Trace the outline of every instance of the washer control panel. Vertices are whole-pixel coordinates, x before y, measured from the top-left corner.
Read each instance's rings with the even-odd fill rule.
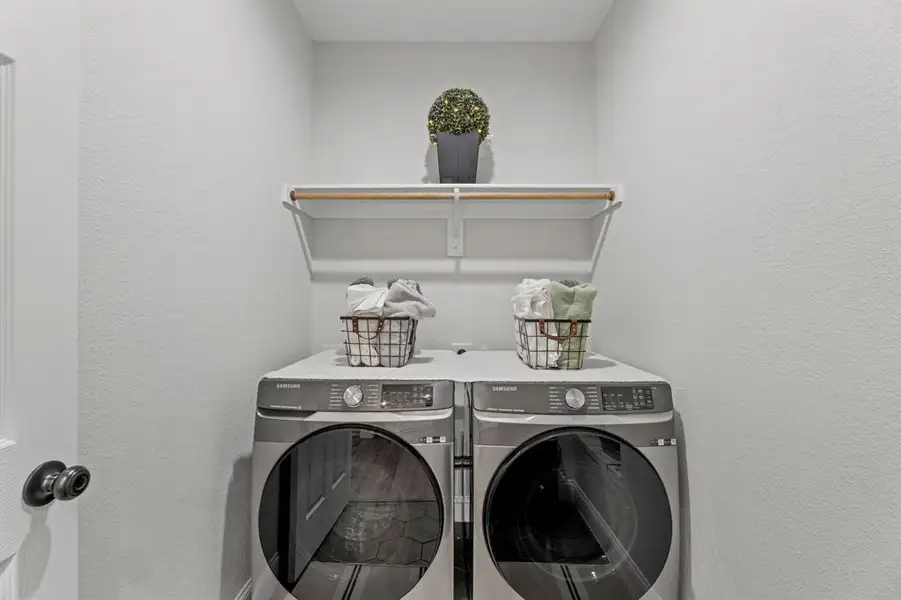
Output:
[[[627,412],[655,410],[653,390],[651,386],[628,386],[606,387],[601,387],[602,405],[604,412]]]
[[[418,409],[428,409],[434,407],[434,385],[430,383],[378,383],[345,385],[340,383],[331,384],[329,408],[339,409],[342,405],[348,409],[400,411]]]
[[[618,413],[651,412],[665,412],[673,409],[671,387],[665,382],[648,383],[607,384],[589,383],[533,383],[521,384],[473,383],[473,407],[479,410],[507,413],[573,415],[597,415]]]
[[[434,392],[432,384],[383,384],[381,388],[381,395],[380,404],[383,409],[392,410],[399,410],[415,408],[431,408],[433,404]]]
[[[351,384],[340,382],[330,383],[328,410],[374,410],[379,408],[378,403],[380,392],[380,387],[378,383],[363,382]]]
[[[322,411],[405,411],[443,409],[454,406],[454,383],[449,381],[297,381],[264,379],[259,383],[257,404],[259,408],[272,410],[309,412]]]
[[[600,412],[598,390],[597,386],[560,386],[553,385],[547,386],[548,408],[550,413],[558,413],[574,414],[594,412]]]

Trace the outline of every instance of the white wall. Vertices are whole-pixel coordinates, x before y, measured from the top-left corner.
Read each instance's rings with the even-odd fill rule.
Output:
[[[490,177],[497,183],[591,182],[595,174],[594,95],[590,43],[548,44],[315,43],[314,48],[314,111],[313,144],[315,176],[309,183],[419,183],[425,180],[438,182],[435,152],[428,140],[427,115],[434,99],[449,87],[471,87],[484,98],[491,114],[492,138],[488,147],[483,145],[480,166],[480,181]]]
[[[594,79],[591,43],[531,43],[457,44],[435,43],[318,43],[314,43],[314,104],[313,147],[315,174],[307,183],[405,183],[438,182],[436,150],[428,142],[427,113],[434,99],[448,87],[472,87],[483,97],[490,109],[492,138],[480,148],[479,182],[505,183],[594,183],[596,170]],[[456,278],[422,282],[425,292],[436,302],[439,318],[422,323],[419,340],[422,347],[447,347],[454,342],[468,342],[489,347],[512,347],[509,302],[517,277],[476,280]],[[316,282],[314,286],[311,349],[340,342],[338,316],[343,313],[346,282]],[[420,224],[385,225],[376,221],[369,225],[369,236],[355,236],[346,243],[356,255],[410,258],[409,248],[391,255],[406,227]],[[479,222],[468,222],[467,256],[472,256],[478,245],[486,258],[515,257],[529,251],[526,237],[508,231],[489,244],[474,238]],[[560,254],[590,254],[563,247],[583,244],[589,236],[572,237],[572,224],[544,223],[545,233],[563,231]],[[418,244],[416,258],[440,258],[445,249],[443,224],[436,222],[437,244]],[[339,228],[319,227],[322,237],[349,231],[343,223]],[[488,233],[497,234],[495,225]]]
[[[602,348],[672,378],[679,390],[677,399],[684,423],[691,506],[692,565],[685,584],[697,600],[894,599],[901,596],[897,565],[901,557],[901,473],[896,449],[901,429],[901,203],[901,130],[901,5],[885,2],[731,2],[630,0],[617,2],[597,39],[599,176],[625,181],[629,196],[613,224],[597,281],[602,293]]]
[[[450,348],[453,343],[467,343],[490,349],[508,349],[513,347],[514,342],[510,300],[517,282],[516,278],[491,281],[450,281],[446,278],[441,280],[426,280],[420,281],[424,293],[436,306],[438,318],[422,320],[418,327],[417,348],[436,349]],[[317,282],[313,284],[312,306],[316,316],[312,323],[311,336],[311,350],[316,351],[339,344],[343,341],[339,316],[346,314],[345,291],[349,282]],[[379,285],[386,285],[383,279],[375,281]]]
[[[249,469],[256,380],[263,372],[303,357],[307,344],[310,285],[292,220],[278,202],[281,182],[309,177],[311,43],[290,0],[262,3],[238,1],[145,2],[92,0],[84,3],[81,163],[80,420],[82,461],[95,472],[92,492],[81,505],[81,597],[92,600],[232,599],[249,577]]]

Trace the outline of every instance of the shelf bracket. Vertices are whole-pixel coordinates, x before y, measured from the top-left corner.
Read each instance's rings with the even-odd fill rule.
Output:
[[[448,221],[447,242],[447,253],[448,257],[460,257],[464,256],[464,226],[462,206],[460,202],[461,196],[460,188],[455,187],[450,216]]]
[[[313,274],[313,258],[306,230],[306,226],[312,219],[303,209],[302,201],[295,201],[293,198],[293,191],[286,184],[283,188],[281,197],[283,206],[292,212],[295,229],[302,247],[304,259],[309,273]],[[287,196],[291,200],[283,200]]]
[[[614,213],[622,206],[622,200],[616,200],[615,192],[609,202],[608,206],[598,213],[595,217],[603,217],[598,230],[596,242],[592,253],[591,266],[590,270],[593,278],[595,275],[599,261],[600,255],[607,238]]]

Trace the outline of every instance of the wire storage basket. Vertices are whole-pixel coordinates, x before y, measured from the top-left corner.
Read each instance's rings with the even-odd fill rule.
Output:
[[[414,353],[418,321],[410,317],[347,316],[340,318],[345,339],[344,343],[348,365],[356,367],[404,367]]]
[[[514,317],[517,348],[517,352],[521,360],[532,369],[552,369],[577,370],[582,368],[585,355],[588,350],[590,320],[540,319],[534,319]]]

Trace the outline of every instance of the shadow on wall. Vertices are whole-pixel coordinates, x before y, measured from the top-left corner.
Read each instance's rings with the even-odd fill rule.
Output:
[[[225,508],[220,581],[220,600],[234,600],[251,576],[250,553],[251,485],[251,456],[242,456],[234,464],[228,487]]]
[[[691,528],[690,489],[687,467],[687,450],[683,420],[680,412],[675,410],[675,422],[677,441],[680,450],[679,455],[679,464],[681,519],[680,527],[681,533],[681,557],[682,563],[681,574],[680,597],[684,600],[696,600],[692,580]]]
[[[18,581],[18,589],[12,590],[14,596],[25,599],[34,597],[38,592],[45,575],[51,550],[51,533],[47,525],[47,512],[50,508],[34,509],[31,515],[30,528],[17,553],[15,562],[11,557],[0,564],[0,581]],[[6,574],[6,569],[17,569],[15,576],[11,577]]]
[[[477,183],[489,183],[493,180],[495,171],[495,160],[490,140],[482,143],[480,147],[479,154],[477,178]],[[425,151],[424,164],[426,172],[422,179],[422,183],[440,183],[437,153],[437,147],[430,143]]]

